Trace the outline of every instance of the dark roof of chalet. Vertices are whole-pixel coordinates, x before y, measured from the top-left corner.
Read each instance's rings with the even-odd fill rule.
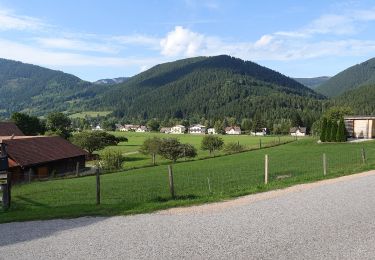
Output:
[[[7,144],[7,149],[9,157],[22,167],[35,165],[81,156],[86,156],[87,152],[76,146],[72,144],[68,141],[60,137],[53,136],[49,137],[39,136],[34,137],[29,137],[9,139],[3,139],[3,142]]]
[[[302,133],[306,133],[306,127],[293,127],[291,128],[290,129],[290,133],[294,133],[299,129],[300,132]]]
[[[24,135],[20,129],[19,129],[15,123],[11,122],[0,122],[0,136],[13,136],[11,135],[18,136],[24,136]]]

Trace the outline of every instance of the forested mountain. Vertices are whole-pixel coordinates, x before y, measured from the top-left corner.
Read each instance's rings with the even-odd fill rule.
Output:
[[[94,82],[92,83],[95,84],[104,85],[108,85],[119,84],[127,81],[130,77],[117,77],[119,78],[107,79],[101,79]]]
[[[82,109],[80,101],[95,96],[97,93],[102,91],[103,86],[95,86],[88,82],[82,80],[75,76],[66,73],[16,61],[0,59],[0,115],[5,116],[9,116],[12,112],[21,111],[28,112],[37,115],[43,115],[48,112],[53,111],[78,110]]]
[[[115,108],[114,116],[128,119],[169,118],[188,118],[192,117],[221,118],[228,116],[239,118],[252,118],[258,114],[265,120],[271,120],[283,118],[290,118],[294,114],[298,113],[303,117],[313,121],[320,113],[322,96],[292,79],[272,70],[252,62],[230,57],[225,55],[220,56],[191,58],[158,65],[133,77],[126,82],[112,87],[109,91],[96,97],[89,104],[92,108],[111,109]]]
[[[352,109],[355,114],[364,115],[375,115],[375,84],[370,85],[365,85],[352,90],[350,90],[337,97],[333,101],[337,105],[348,106]]]
[[[364,62],[360,64],[355,65],[339,73],[326,82],[321,85],[314,90],[325,95],[329,97],[333,97],[338,96],[346,91],[365,85],[375,84],[375,58],[373,58]]]
[[[293,79],[302,84],[312,89],[314,89],[319,86],[331,78],[327,76],[321,76],[323,77],[305,78],[293,78]]]

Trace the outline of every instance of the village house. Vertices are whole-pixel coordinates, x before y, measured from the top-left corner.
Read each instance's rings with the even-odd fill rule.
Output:
[[[160,129],[160,133],[162,133],[169,134],[171,130],[171,128],[169,127],[163,127]]]
[[[91,129],[94,131],[102,131],[103,130],[100,125],[98,125],[94,127]]]
[[[307,132],[306,134],[306,127],[292,127],[289,132],[291,136],[306,136]]]
[[[261,128],[261,129],[255,132],[251,131],[250,134],[254,136],[263,136],[267,135],[268,130],[266,129],[268,128]]]
[[[189,133],[192,134],[205,134],[206,132],[206,126],[200,124],[196,124],[189,127]]]
[[[62,174],[73,173],[85,167],[86,157],[88,153],[80,148],[72,144],[68,141],[60,137],[54,136],[25,136],[18,128],[15,124],[11,125],[13,123],[0,123],[0,142],[4,143],[7,147],[9,170],[11,174],[12,181],[19,182],[35,179],[42,179],[47,178],[52,175],[58,175]]]
[[[346,129],[348,136],[348,137],[355,138],[367,139],[371,139],[375,138],[375,116],[345,116],[344,119]]]
[[[140,125],[127,124],[126,123],[120,131],[126,131],[124,132],[133,131],[137,131],[138,128],[140,128]]]
[[[145,126],[142,125],[138,127],[135,131],[136,132],[142,132],[143,133],[148,131],[148,128]]]
[[[172,126],[170,133],[173,134],[184,134],[186,130],[186,127],[182,125],[177,125],[173,127]]]
[[[208,134],[217,134],[216,130],[214,129],[216,128],[208,128],[207,131]]]
[[[225,129],[225,133],[229,135],[240,135],[241,133],[241,128],[237,126],[233,126],[231,127],[226,127]]]
[[[120,124],[119,124],[115,124],[115,127],[116,131],[122,131],[120,130],[124,128],[124,126]]]

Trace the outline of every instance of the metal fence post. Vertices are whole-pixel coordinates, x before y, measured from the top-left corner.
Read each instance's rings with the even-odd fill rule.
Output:
[[[325,177],[327,174],[327,166],[326,155],[327,154],[323,153],[323,173]]]
[[[363,164],[366,164],[366,156],[365,149],[363,148],[361,148],[361,156]]]

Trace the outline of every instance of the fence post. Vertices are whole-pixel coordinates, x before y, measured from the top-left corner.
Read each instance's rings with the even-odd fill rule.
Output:
[[[78,178],[80,174],[79,173],[79,162],[77,162],[76,165],[76,175]]]
[[[259,139],[259,149],[263,148],[262,147],[262,141],[263,140]]]
[[[169,181],[169,185],[171,196],[174,200],[175,196],[174,186],[173,173],[172,166],[170,165],[168,165],[168,169]]]
[[[327,154],[323,153],[323,172],[325,177],[327,173],[327,166],[326,155]]]
[[[98,167],[96,170],[96,204],[99,205],[100,203],[100,171]]]
[[[10,208],[11,202],[11,177],[9,172],[7,172],[7,183],[3,185],[1,185],[3,190],[2,201],[3,205],[3,209],[8,210]]]
[[[208,187],[210,195],[212,193],[211,188],[210,181],[209,177],[207,177]]]
[[[366,164],[366,156],[365,149],[363,148],[361,148],[361,155],[363,164]]]
[[[269,172],[268,165],[269,167],[268,162],[268,156],[266,153],[265,158],[265,170],[264,175],[265,173],[264,178],[265,185],[266,184],[268,184],[268,174]]]

